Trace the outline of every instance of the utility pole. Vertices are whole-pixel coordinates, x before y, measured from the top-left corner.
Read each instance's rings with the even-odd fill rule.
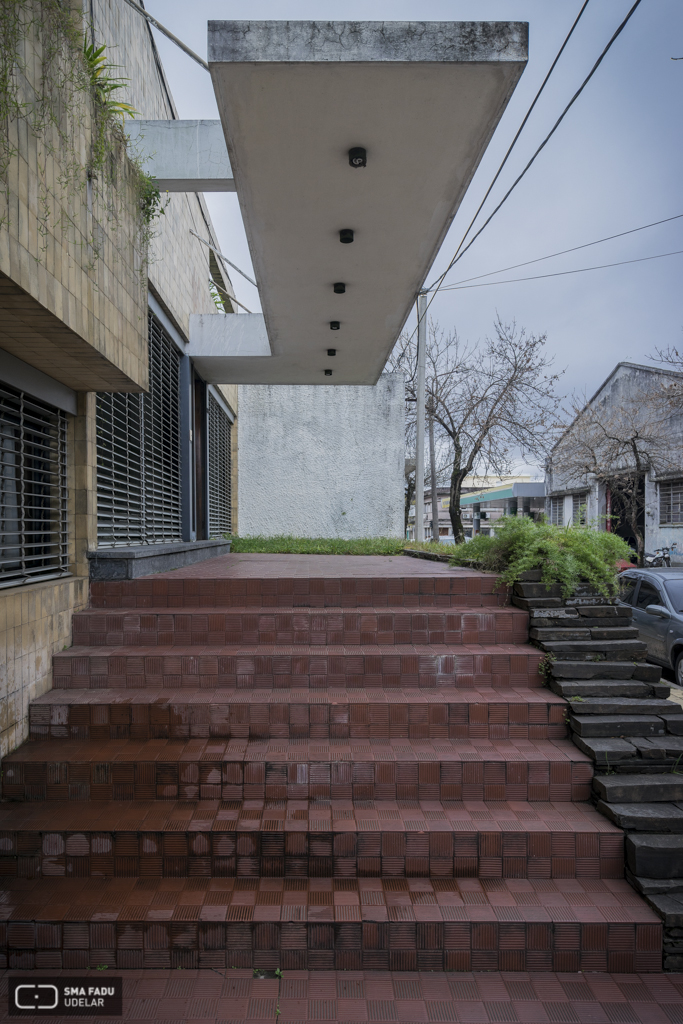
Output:
[[[439,522],[438,499],[435,450],[434,433],[434,407],[433,398],[430,396],[428,408],[429,447],[431,488],[432,518],[432,542],[439,543]]]
[[[424,541],[424,481],[425,405],[426,317],[426,296],[425,292],[419,292],[417,302],[418,329],[417,364],[416,438],[415,521],[416,532],[415,536],[417,541]]]

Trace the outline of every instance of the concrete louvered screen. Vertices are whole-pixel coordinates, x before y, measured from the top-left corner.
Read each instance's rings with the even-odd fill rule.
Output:
[[[0,588],[69,574],[68,556],[66,455],[66,417],[64,413],[6,384],[0,384]]]
[[[179,379],[180,357],[177,349],[151,310],[148,315],[149,337],[149,393],[142,395],[99,393],[97,397],[97,452],[98,544],[102,547],[116,547],[177,541],[182,540],[179,407],[180,399]]]

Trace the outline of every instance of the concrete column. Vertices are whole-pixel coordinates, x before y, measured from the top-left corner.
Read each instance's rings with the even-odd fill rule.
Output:
[[[481,505],[477,503],[473,505],[473,520],[472,535],[474,536],[480,532],[481,520]]]
[[[69,510],[72,517],[70,562],[75,575],[88,577],[89,573],[87,551],[97,547],[97,463],[96,440],[96,394],[92,392],[79,392],[77,398],[77,414],[70,422],[72,460],[69,469]]]

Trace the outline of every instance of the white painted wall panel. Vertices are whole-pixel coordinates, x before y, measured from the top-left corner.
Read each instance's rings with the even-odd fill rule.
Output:
[[[382,374],[376,386],[331,386],[243,385],[239,386],[238,495],[239,532],[241,536],[290,534],[299,536],[352,538],[373,536],[396,537],[403,536],[404,470],[404,384],[401,375]]]

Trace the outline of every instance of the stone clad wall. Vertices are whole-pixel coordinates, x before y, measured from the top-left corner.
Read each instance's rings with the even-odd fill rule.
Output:
[[[374,387],[352,386],[322,386],[256,385],[239,387],[240,428],[239,447],[239,529],[241,536],[289,534],[310,537],[401,537],[404,525],[404,384],[400,375],[385,374]]]
[[[112,212],[99,200],[97,189],[76,184],[64,186],[66,172],[63,149],[56,131],[49,128],[37,138],[22,119],[8,121],[9,143],[12,154],[7,175],[7,190],[0,190],[0,283],[5,314],[0,325],[0,346],[75,388],[84,390],[101,386],[104,371],[119,390],[139,390],[147,385],[147,363],[143,348],[146,289],[135,254],[137,219],[133,213],[136,199],[128,161],[119,162]],[[22,101],[33,106],[43,71],[32,47],[40,43],[32,32],[25,43],[26,73],[18,72]],[[75,98],[81,109],[76,111],[73,143],[81,164],[85,167],[90,144],[90,127],[87,99],[78,92]],[[21,334],[10,319],[10,300],[39,332],[47,327],[52,343],[24,328]],[[49,193],[41,185],[40,165],[45,165],[44,179],[49,183]],[[89,370],[78,369],[78,361],[90,356]],[[65,357],[75,377],[64,380]],[[55,340],[54,333],[63,323],[68,329]],[[98,239],[99,259],[93,249],[92,238]],[[70,331],[73,335],[73,354],[68,351]]]

